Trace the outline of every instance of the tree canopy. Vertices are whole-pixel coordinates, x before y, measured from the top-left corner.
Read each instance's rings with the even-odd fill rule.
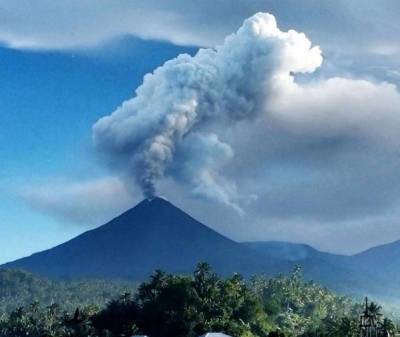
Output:
[[[300,268],[296,268],[291,274],[274,277],[258,276],[247,282],[238,273],[228,278],[219,278],[206,263],[200,263],[192,275],[174,275],[156,270],[147,282],[142,282],[135,293],[125,292],[111,300],[105,305],[85,305],[69,311],[56,304],[42,305],[36,302],[16,309],[0,316],[0,337],[40,336],[57,337],[71,336],[108,337],[124,337],[136,334],[144,334],[153,337],[195,337],[210,331],[223,332],[236,337],[354,337],[358,335],[358,321],[362,306],[347,297],[341,296],[313,282],[303,280]],[[370,302],[370,309],[388,332],[395,332],[395,324],[382,314],[382,309],[376,302]]]

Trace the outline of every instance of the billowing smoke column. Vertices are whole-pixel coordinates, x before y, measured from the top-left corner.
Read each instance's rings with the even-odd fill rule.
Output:
[[[141,187],[145,196],[150,197],[156,193],[156,181],[165,176],[170,176],[174,179],[189,184],[194,193],[218,200],[237,209],[235,184],[224,179],[219,173],[223,165],[235,155],[230,145],[223,142],[218,135],[218,128],[213,129],[213,125],[233,125],[245,120],[251,120],[267,112],[268,100],[277,88],[277,83],[293,82],[292,74],[311,72],[321,65],[322,59],[320,49],[312,46],[305,35],[292,30],[285,32],[279,31],[274,17],[269,14],[259,13],[245,21],[237,32],[227,37],[223,44],[213,49],[200,49],[194,57],[184,54],[167,62],[152,73],[145,76],[142,85],[137,88],[135,96],[124,103],[110,115],[100,119],[93,127],[93,137],[97,149],[107,156],[110,162],[130,173]]]

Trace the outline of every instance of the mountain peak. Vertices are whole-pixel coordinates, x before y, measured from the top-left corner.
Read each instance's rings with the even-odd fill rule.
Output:
[[[154,197],[149,197],[144,199],[137,204],[133,209],[141,208],[145,207],[144,208],[152,207],[151,208],[163,206],[167,206],[177,208],[170,202],[169,202],[167,198],[160,196],[152,196]]]
[[[53,248],[7,264],[2,267],[22,269],[53,278],[69,278],[73,277],[100,278],[116,278],[141,280],[147,277],[153,271],[160,268],[170,272],[179,273],[189,273],[198,262],[207,261],[221,273],[226,275],[235,272],[241,272],[246,275],[271,269],[275,270],[274,260],[266,262],[256,253],[252,250],[223,236],[195,219],[162,197],[157,196],[152,198],[143,200],[134,207],[110,221],[104,225],[86,232],[71,240]]]
[[[157,202],[168,202],[170,201],[166,198],[167,197],[161,196],[154,195],[156,196],[152,196],[147,198],[142,201],[145,202],[150,202],[148,203]]]

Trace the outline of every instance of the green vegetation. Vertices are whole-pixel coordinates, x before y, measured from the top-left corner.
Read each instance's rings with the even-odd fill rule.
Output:
[[[8,313],[20,307],[26,307],[35,302],[41,303],[41,305],[48,306],[52,304],[57,303],[62,310],[72,311],[79,306],[83,307],[89,305],[102,307],[106,304],[113,298],[124,292],[136,292],[137,285],[129,282],[123,281],[83,280],[77,281],[53,281],[35,276],[27,272],[12,270],[0,269],[0,313]]]
[[[154,337],[194,337],[210,331],[221,331],[236,337],[350,337],[358,335],[358,319],[362,306],[345,297],[340,296],[312,282],[306,282],[302,277],[300,269],[296,268],[290,275],[272,278],[264,277],[257,277],[247,282],[238,274],[224,280],[212,272],[207,264],[201,263],[192,276],[178,276],[156,271],[147,282],[142,283],[134,294],[126,293],[115,298],[103,306],[95,305],[81,305],[79,309],[68,311],[56,304],[42,306],[35,302],[28,306],[18,308],[0,317],[0,337],[38,336],[76,336],[122,337],[137,334],[144,334]],[[380,306],[372,302],[369,308],[392,334],[395,329],[393,322],[382,315]]]

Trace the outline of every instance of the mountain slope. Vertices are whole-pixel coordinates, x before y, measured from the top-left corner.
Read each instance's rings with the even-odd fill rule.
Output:
[[[385,285],[385,289],[391,284],[394,291],[398,291],[400,288],[400,241],[397,241],[375,247],[354,255],[349,258],[349,262],[353,268],[357,268],[365,273],[372,270],[376,278],[379,278],[381,284]]]
[[[238,272],[246,276],[263,273],[271,275],[288,272],[296,265],[302,266],[306,279],[314,280],[333,289],[350,294],[374,294],[382,296],[390,296],[399,290],[400,278],[400,242],[376,247],[354,256],[344,256],[321,252],[307,245],[282,242],[254,242],[238,243],[225,237],[197,221],[164,199],[156,198],[150,200],[145,200],[105,225],[87,232],[65,243],[51,249],[6,264],[1,267],[12,269],[21,269],[54,279],[73,279],[86,278],[144,280],[155,270],[160,269],[174,273],[190,273],[198,262],[207,261],[219,274],[226,275]]]
[[[354,263],[364,264],[365,265],[369,265],[373,264],[378,265],[382,267],[389,267],[393,264],[400,264],[400,241],[395,241],[390,243],[371,248],[359,253],[352,256],[351,259]]]
[[[329,259],[333,259],[336,257],[341,257],[338,255],[322,252],[306,244],[292,243],[288,242],[276,241],[255,241],[253,242],[243,242],[243,246],[244,245],[266,256],[273,257],[290,261],[300,261],[308,259],[320,258]]]
[[[382,297],[390,297],[395,293],[399,291],[400,275],[400,241],[372,248],[358,254],[351,256],[340,255],[322,252],[310,246],[305,244],[271,241],[264,242],[247,242],[243,244],[250,248],[255,250],[266,258],[280,258],[302,267],[305,277],[311,280],[314,280],[330,288],[347,294],[358,295],[363,295],[370,294]]]
[[[170,272],[179,273],[190,272],[198,262],[207,261],[221,274],[229,274],[235,272],[240,272],[246,275],[259,272],[275,273],[279,271],[288,271],[292,264],[273,258],[264,258],[256,252],[219,234],[191,217],[167,201],[161,198],[155,198],[151,200],[145,199],[135,207],[104,225],[81,235],[59,246],[7,264],[2,267],[8,268],[21,269],[52,278],[74,278],[85,277],[108,278],[119,278],[139,280],[143,279],[156,269],[163,269]]]

